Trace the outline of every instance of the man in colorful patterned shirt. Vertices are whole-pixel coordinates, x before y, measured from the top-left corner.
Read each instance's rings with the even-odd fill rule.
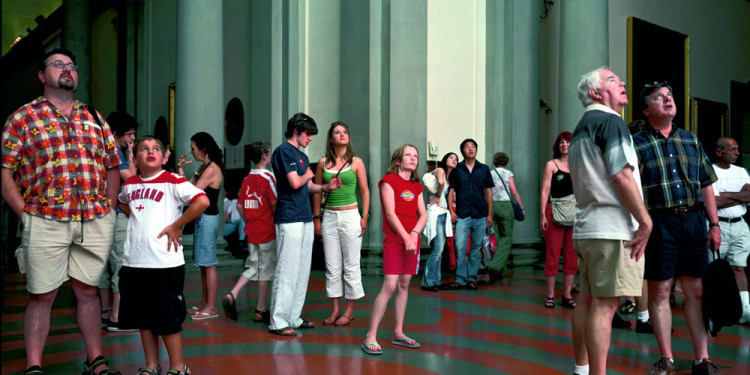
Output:
[[[27,374],[42,374],[41,364],[44,347],[49,332],[52,304],[62,283],[72,278],[72,288],[77,300],[77,318],[87,354],[83,374],[120,374],[108,368],[108,362],[101,354],[101,321],[98,285],[105,266],[113,239],[116,215],[114,211],[119,186],[118,157],[114,138],[107,124],[95,110],[72,98],[78,84],[78,69],[73,54],[67,49],[56,47],[44,53],[38,76],[44,87],[43,95],[14,112],[5,123],[2,138],[2,196],[23,222],[22,249],[19,253],[19,265],[27,273],[27,289],[30,295],[24,318],[24,339],[26,352]]]
[[[649,374],[662,375],[675,374],[671,341],[672,316],[669,299],[673,277],[679,276],[685,298],[685,316],[691,335],[695,356],[692,374],[715,374],[719,369],[708,359],[707,346],[708,334],[703,322],[702,299],[703,292],[702,279],[708,260],[708,249],[717,250],[721,243],[721,237],[716,202],[712,185],[718,179],[699,141],[693,133],[677,127],[673,122],[676,112],[671,87],[665,82],[645,85],[641,93],[647,125],[633,136],[640,163],[640,170],[646,204],[653,222],[653,229],[646,250],[645,278],[648,282],[649,311],[662,358],[657,361]],[[709,229],[706,228],[706,218],[709,222]]]

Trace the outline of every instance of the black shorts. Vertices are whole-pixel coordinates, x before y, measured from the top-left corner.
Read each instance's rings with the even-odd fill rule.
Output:
[[[703,277],[708,261],[707,225],[705,216],[702,211],[694,211],[681,215],[664,214],[653,210],[649,212],[653,223],[653,228],[645,252],[645,268],[644,279],[654,281],[665,281],[677,276],[686,276],[699,278]]]
[[[170,268],[148,269],[123,266],[120,271],[119,287],[121,295],[119,318],[119,323],[122,328],[129,328],[150,330],[156,335],[166,335],[180,332],[187,313],[183,292],[184,286],[184,266]]]

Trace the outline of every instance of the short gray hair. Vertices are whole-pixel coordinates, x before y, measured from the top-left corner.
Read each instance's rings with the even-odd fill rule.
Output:
[[[591,104],[593,100],[588,91],[592,88],[600,88],[601,86],[600,72],[603,70],[610,70],[606,65],[586,73],[582,75],[578,85],[578,95],[579,99],[584,107],[585,107]]]

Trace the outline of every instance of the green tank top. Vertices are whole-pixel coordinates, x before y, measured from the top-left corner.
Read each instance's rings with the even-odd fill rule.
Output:
[[[357,203],[355,192],[357,185],[357,177],[352,168],[349,166],[340,172],[339,175],[342,185],[339,189],[331,191],[326,202],[326,207],[339,207],[352,205]],[[337,172],[337,170],[330,170],[324,167],[323,176],[323,183],[326,185]]]

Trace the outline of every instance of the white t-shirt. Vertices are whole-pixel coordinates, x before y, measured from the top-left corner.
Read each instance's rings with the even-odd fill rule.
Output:
[[[511,201],[510,197],[507,193],[510,192],[510,187],[509,183],[510,178],[514,176],[513,172],[509,170],[504,168],[496,167],[491,173],[492,178],[495,185],[492,189],[493,201]],[[502,178],[503,182],[502,183],[498,177],[498,173]]]
[[[569,150],[569,163],[576,202],[576,215],[572,239],[590,239],[631,240],[638,227],[638,223],[623,204],[612,183],[612,177],[626,166],[634,170],[633,175],[642,199],[643,192],[638,168],[638,160],[633,141],[628,129],[621,117],[610,108],[597,104],[588,105],[573,134]]]
[[[129,205],[130,212],[124,249],[123,266],[142,268],[171,268],[185,264],[181,245],[175,250],[173,246],[168,253],[168,238],[166,234],[160,238],[156,238],[166,227],[177,220],[182,214],[182,208],[189,205],[193,200],[205,193],[183,177],[173,173],[162,171],[158,174],[148,178],[143,178],[139,175],[133,176],[123,183],[118,199],[121,203]]]
[[[718,179],[713,185],[714,194],[717,196],[724,192],[739,192],[745,184],[750,184],[750,177],[745,169],[731,164],[728,169],[724,169],[713,163],[713,167]],[[742,204],[739,204],[734,206],[718,209],[718,216],[724,218],[737,218],[743,216],[747,210],[746,205]]]

